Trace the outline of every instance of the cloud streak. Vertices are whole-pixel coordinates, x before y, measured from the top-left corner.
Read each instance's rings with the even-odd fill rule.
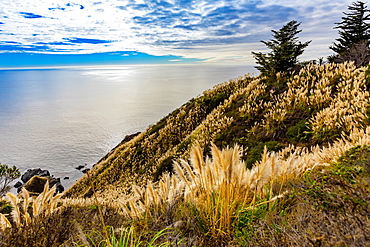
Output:
[[[15,52],[64,53],[81,54],[132,51],[136,51],[153,55],[174,55],[189,58],[205,59],[214,62],[233,61],[251,64],[255,61],[250,55],[250,51],[263,50],[264,46],[258,41],[270,39],[271,35],[270,29],[278,29],[287,22],[294,19],[302,23],[301,27],[304,31],[300,34],[303,40],[313,39],[309,49],[311,58],[330,54],[328,47],[335,39],[338,31],[333,30],[334,23],[340,21],[342,14],[352,2],[343,0],[335,1],[314,0],[310,1],[268,0],[249,1],[245,0],[137,0],[107,0],[101,1],[79,0],[66,1],[62,0],[2,0],[0,7],[0,47],[2,52]]]

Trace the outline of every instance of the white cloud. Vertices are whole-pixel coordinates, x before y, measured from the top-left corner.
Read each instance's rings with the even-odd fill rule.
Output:
[[[169,0],[166,6],[163,1],[156,1],[144,0],[137,1],[127,0],[73,0],[69,2],[62,0],[2,0],[0,6],[0,29],[0,40],[5,44],[16,45],[8,42],[17,42],[24,46],[34,47],[39,53],[43,47],[49,47],[45,52],[61,51],[79,53],[104,52],[134,50],[155,55],[177,55],[186,57],[207,59],[207,62],[224,62],[247,63],[251,64],[255,61],[250,54],[251,51],[264,50],[263,44],[259,43],[260,39],[266,40],[272,36],[270,30],[279,28],[288,21],[294,19],[302,22],[301,27],[303,31],[300,35],[303,41],[314,40],[307,50],[306,57],[311,59],[331,54],[328,46],[336,39],[337,31],[333,30],[334,22],[338,22],[352,0],[328,1],[321,0],[303,1],[279,0],[265,0],[257,1],[237,0],[223,1],[201,0],[192,1],[184,5],[174,6],[179,1]],[[70,38],[90,39],[86,42],[69,42]]]

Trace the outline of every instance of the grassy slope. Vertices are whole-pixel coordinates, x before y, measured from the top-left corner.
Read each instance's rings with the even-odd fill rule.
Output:
[[[244,157],[249,168],[261,157],[264,146],[270,151],[278,151],[291,144],[298,146],[307,147],[315,145],[324,145],[336,138],[344,131],[348,133],[352,125],[361,127],[368,124],[368,119],[355,114],[367,109],[368,100],[366,95],[361,95],[366,88],[366,84],[357,82],[363,80],[356,70],[349,65],[337,66],[328,65],[304,70],[295,78],[279,78],[275,79],[253,78],[246,76],[235,79],[214,88],[191,100],[130,141],[122,143],[96,165],[91,172],[93,187],[105,197],[109,191],[110,196],[124,192],[134,184],[142,184],[147,180],[157,180],[164,171],[171,171],[173,161],[188,158],[190,148],[196,140],[206,147],[212,142],[221,147],[231,146],[237,143],[245,148]],[[85,176],[72,186],[66,193],[66,197],[91,197],[90,180]],[[338,110],[338,114],[330,120],[324,118],[319,114],[326,111],[334,112]],[[355,113],[346,110],[339,112],[342,108],[349,108],[355,101],[358,106]],[[321,126],[314,128],[312,121],[316,119]],[[346,97],[344,91],[351,91],[354,95]],[[348,123],[339,119],[348,117]],[[344,101],[344,105],[335,105]],[[336,124],[339,120],[343,123]]]
[[[370,236],[370,223],[368,217],[370,210],[370,146],[356,146],[345,153],[337,163],[332,164],[329,168],[313,170],[306,173],[303,178],[284,185],[284,189],[290,190],[289,196],[281,200],[271,209],[261,206],[242,215],[236,223],[236,237],[241,245],[250,246],[369,246]]]
[[[362,129],[369,125],[369,112],[370,106],[365,69],[357,70],[349,64],[306,68],[294,77],[254,78],[246,76],[235,79],[214,88],[191,100],[137,136],[125,140],[94,166],[89,177],[85,176],[77,182],[65,193],[65,197],[88,198],[93,196],[91,186],[95,188],[99,197],[107,199],[120,198],[122,194],[130,190],[132,184],[144,185],[147,180],[157,181],[164,172],[173,170],[173,161],[189,158],[190,149],[197,141],[205,150],[205,154],[210,154],[210,142],[214,143],[221,148],[238,144],[244,147],[242,156],[248,168],[260,159],[265,145],[269,151],[278,151],[293,144],[298,147],[327,146],[343,133],[349,133],[353,127]],[[321,246],[366,246],[369,240],[369,176],[370,150],[369,146],[359,146],[351,150],[338,162],[325,169],[316,170],[306,173],[303,179],[292,180],[288,183],[274,184],[280,191],[289,190],[289,196],[282,199],[275,204],[264,204],[239,214],[233,222],[232,239],[216,239],[209,236],[203,222],[197,221],[193,211],[178,205],[158,216],[133,223],[147,235],[147,229],[157,231],[170,225],[179,219],[187,222],[178,232],[172,233],[172,237],[190,245],[195,243],[206,246],[214,242],[248,246]],[[0,236],[4,243],[30,243],[41,240],[46,243],[39,246],[50,246],[51,242],[57,246],[67,240],[81,241],[81,232],[100,228],[97,209],[93,206],[68,206],[52,217],[37,218],[30,227],[14,229],[7,237]],[[108,205],[104,214],[107,224],[116,227],[132,223],[125,221],[123,216],[117,213],[117,209]]]
[[[243,77],[218,86],[215,89],[204,92],[202,96],[191,100],[187,103],[164,118],[130,141],[122,143],[117,147],[110,154],[95,165],[92,171],[93,183],[97,191],[114,190],[118,193],[127,189],[134,183],[141,184],[148,179],[152,179],[157,180],[163,172],[171,170],[173,160],[180,158],[185,158],[189,150],[189,146],[204,128],[214,128],[213,123],[209,124],[209,118],[213,116],[213,111],[233,94],[241,88],[245,87],[253,78]],[[90,183],[88,177],[86,176],[72,186],[66,193],[66,197],[74,196],[83,196],[87,197],[91,196]]]

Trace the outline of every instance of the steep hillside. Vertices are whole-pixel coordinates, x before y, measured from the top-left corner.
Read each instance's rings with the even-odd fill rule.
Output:
[[[191,100],[131,140],[122,143],[96,165],[90,173],[91,181],[85,176],[72,186],[66,193],[66,197],[90,197],[92,193],[91,189],[91,182],[99,195],[106,197],[113,197],[131,188],[132,184],[142,185],[148,180],[157,181],[165,171],[171,171],[173,162],[182,159],[187,159],[192,145],[197,141],[208,150],[212,142],[221,148],[238,144],[244,147],[243,158],[249,168],[261,158],[264,146],[270,151],[278,151],[292,144],[302,147],[308,147],[316,145],[325,145],[339,137],[341,133],[349,133],[352,128],[356,127],[361,128],[368,125],[369,93],[366,88],[365,68],[357,69],[351,64],[344,64],[336,65],[329,64],[321,66],[309,66],[293,78],[277,77],[276,81],[266,78],[254,78],[247,75],[227,82],[205,92],[200,96]]]
[[[117,241],[126,242],[134,246],[367,246],[370,241],[370,185],[370,123],[369,68],[356,68],[352,64],[340,64],[310,65],[293,76],[276,75],[272,78],[243,76],[220,85],[191,100],[143,132],[126,137],[117,147],[104,157],[82,178],[66,191],[62,199],[46,186],[43,193],[32,200],[26,190],[17,196],[9,194],[2,204],[2,213],[11,212],[11,216],[0,214],[0,246],[116,246]]]
[[[253,81],[253,78],[245,76],[217,86],[213,89],[205,92],[200,97],[193,99],[161,120],[156,124],[148,128],[145,132],[141,133],[129,141],[122,143],[118,146],[97,164],[94,167],[91,172],[92,179],[94,186],[98,192],[102,192],[110,190],[110,197],[116,192],[119,193],[128,189],[133,184],[143,184],[148,179],[153,180],[157,180],[163,172],[170,170],[172,165],[173,160],[186,157],[190,149],[190,145],[196,140],[203,140],[209,144],[221,130],[231,125],[231,119],[224,114],[225,102],[236,92],[245,88]],[[89,178],[86,176],[76,183],[66,192],[66,196],[87,196],[91,195]]]

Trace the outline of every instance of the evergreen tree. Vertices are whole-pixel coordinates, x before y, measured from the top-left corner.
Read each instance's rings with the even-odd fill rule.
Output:
[[[370,14],[368,14],[369,11],[365,5],[365,3],[361,1],[357,1],[348,7],[349,13],[343,12],[344,16],[341,23],[334,23],[337,24],[336,29],[339,29],[339,36],[341,37],[335,40],[339,43],[334,43],[330,48],[339,55],[343,55],[350,49],[355,45],[357,45],[365,41],[369,44],[370,34],[370,25],[366,22],[370,20]]]
[[[289,72],[293,71],[298,63],[298,58],[304,51],[311,41],[301,43],[296,35],[303,30],[298,30],[299,25],[301,24],[294,20],[288,23],[279,30],[278,31],[272,30],[273,36],[275,38],[268,41],[262,41],[271,51],[270,53],[264,54],[260,52],[252,52],[252,54],[257,61],[255,62],[260,65],[255,67],[264,75],[273,75],[279,72]]]

